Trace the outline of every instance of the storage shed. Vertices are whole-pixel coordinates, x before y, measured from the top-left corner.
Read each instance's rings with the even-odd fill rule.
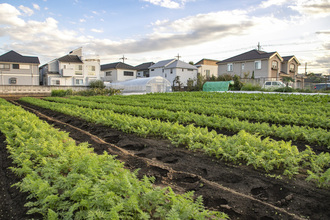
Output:
[[[158,93],[171,92],[172,90],[170,82],[166,79],[160,76],[155,76],[157,77],[140,78],[121,82],[113,83],[105,83],[106,86],[112,88],[121,90],[123,94],[139,94],[154,93]]]
[[[203,86],[203,91],[207,91],[211,92],[218,91],[228,91],[230,83],[231,84],[233,84],[233,81],[214,81],[210,82],[205,82]]]

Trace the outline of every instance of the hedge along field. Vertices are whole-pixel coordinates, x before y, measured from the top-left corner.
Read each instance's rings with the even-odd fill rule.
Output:
[[[254,94],[200,93],[173,93],[171,94],[157,94],[138,96],[91,97],[90,98],[76,97],[71,98],[81,100],[77,102],[73,100],[48,98],[52,102],[24,97],[22,100],[44,108],[47,108],[77,117],[95,123],[106,125],[125,132],[137,134],[141,136],[154,136],[169,139],[178,146],[184,146],[192,150],[201,149],[206,153],[220,159],[238,164],[242,163],[263,169],[268,172],[279,171],[284,175],[291,177],[297,174],[308,174],[307,180],[314,181],[319,187],[329,187],[330,181],[330,154],[323,152],[317,155],[308,145],[304,151],[299,151],[297,147],[286,141],[277,141],[270,139],[266,133],[262,134],[266,138],[262,138],[258,132],[247,133],[249,120],[245,121],[244,128],[235,135],[231,136],[225,136],[207,128],[208,124],[201,127],[196,126],[199,115],[204,117],[200,124],[207,119],[211,120],[219,116],[224,117],[222,113],[222,102],[234,113],[232,117],[238,114],[242,117],[241,112],[252,115],[260,115],[259,119],[262,123],[268,121],[271,117],[266,114],[275,115],[268,109],[274,109],[275,114],[280,112],[288,119],[293,111],[285,112],[293,106],[299,114],[299,120],[292,120],[284,125],[285,130],[282,125],[283,121],[280,117],[275,117],[273,129],[277,129],[284,133],[291,133],[293,138],[299,138],[303,137],[305,141],[313,142],[309,132],[315,132],[312,134],[322,141],[317,143],[326,149],[329,145],[329,135],[327,131],[328,124],[327,120],[312,124],[312,109],[319,113],[320,117],[326,116],[329,112],[321,113],[329,107],[329,96],[276,95]],[[235,111],[236,106],[244,106],[243,102],[249,105],[260,105],[250,112]],[[163,118],[164,112],[154,110],[162,108],[169,111],[165,113],[175,112],[172,118]],[[301,102],[314,105],[305,115]],[[266,128],[266,124],[261,124],[260,131]],[[134,106],[134,113],[126,106]],[[236,119],[231,127],[235,127],[235,123],[241,123]],[[218,120],[219,125],[224,120]],[[211,114],[212,110],[216,110],[214,114]],[[309,123],[312,127],[305,125]],[[273,104],[278,103],[279,107]],[[115,104],[120,106],[115,108]],[[145,108],[149,106],[149,111]]]
[[[169,187],[164,188],[152,187],[153,178],[144,177],[141,181],[137,179],[136,174],[123,168],[123,164],[107,153],[96,155],[87,143],[76,145],[75,141],[69,137],[68,133],[59,131],[41,120],[33,114],[0,99],[0,130],[6,136],[7,148],[16,167],[11,168],[16,174],[22,177],[22,181],[14,185],[22,191],[29,193],[30,202],[25,205],[30,208],[29,213],[41,213],[45,219],[155,219],[223,219],[228,217],[224,214],[219,212],[205,210],[200,196],[194,201],[192,192],[177,196]]]

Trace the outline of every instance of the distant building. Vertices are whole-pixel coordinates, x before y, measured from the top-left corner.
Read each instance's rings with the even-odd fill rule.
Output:
[[[137,78],[142,77],[140,78],[146,77],[150,77],[149,72],[149,67],[155,64],[153,63],[155,62],[149,62],[141,64],[137,66],[134,67],[137,69]]]
[[[42,81],[40,82],[44,85],[55,86],[88,86],[91,81],[100,80],[100,59],[84,59],[82,55],[82,48],[77,49],[72,51],[67,55],[53,60],[45,64],[39,68],[40,77]]]
[[[283,58],[276,52],[267,52],[256,50],[253,50],[246,52],[230,58],[221,61],[217,63],[218,65],[218,75],[228,74],[233,76],[236,75],[242,78],[271,78],[275,80],[280,79],[281,63],[283,62]]]
[[[102,79],[104,82],[113,82],[113,83],[117,82],[128,81],[126,80],[136,79],[137,69],[134,67],[128,64],[121,62],[115,62],[117,63],[112,63],[101,65],[101,69]]]
[[[205,79],[209,80],[212,76],[217,77],[218,75],[218,67],[217,62],[219,62],[219,60],[203,59],[202,59],[193,66],[196,66],[198,69],[198,74],[199,74],[204,77],[205,77]]]
[[[39,85],[39,80],[38,67],[40,63],[38,57],[24,56],[12,50],[0,56],[0,85]]]
[[[169,59],[171,60],[166,60],[160,61],[149,67],[149,69],[150,77],[159,76],[161,76],[166,79],[174,86],[176,82],[176,78],[179,77],[179,80],[183,87],[187,86],[187,81],[189,80],[193,80],[197,79],[197,67],[179,60],[173,59]]]

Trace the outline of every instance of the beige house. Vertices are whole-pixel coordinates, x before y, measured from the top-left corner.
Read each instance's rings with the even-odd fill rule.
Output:
[[[137,78],[137,68],[123,62],[115,62],[117,63],[112,63],[101,65],[101,69],[102,79],[105,82],[115,83],[135,79]]]
[[[283,63],[282,61],[280,76],[285,76],[293,78],[294,79],[296,75],[297,77],[298,71],[298,67],[300,64],[296,57],[294,56],[286,56],[281,58],[283,58]]]
[[[205,59],[205,58],[201,60],[194,65],[195,66],[198,68],[198,74],[205,77],[205,79],[209,80],[212,76],[218,77],[218,66],[217,62],[219,62],[219,60],[217,60]]]
[[[233,75],[237,75],[243,78],[266,78],[274,80],[280,80],[281,65],[284,60],[277,52],[270,52],[270,53],[262,51],[256,50],[252,50],[242,54],[226,59],[217,63],[218,65],[218,74],[221,75],[226,74]]]
[[[39,85],[39,78],[38,67],[40,62],[38,57],[24,56],[12,50],[0,56],[0,85]]]

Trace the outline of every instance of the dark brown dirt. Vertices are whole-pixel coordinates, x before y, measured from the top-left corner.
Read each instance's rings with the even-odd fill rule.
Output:
[[[127,134],[104,126],[94,124],[55,112],[25,104],[52,118],[49,118],[36,114],[42,119],[62,130],[69,132],[71,137],[78,142],[89,142],[96,152],[100,154],[105,151],[117,155],[117,159],[125,162],[125,166],[132,170],[139,169],[139,176],[147,175],[156,177],[155,185],[169,185],[179,193],[194,190],[195,194],[203,196],[205,205],[209,208],[226,212],[232,219],[260,219],[264,220],[273,219],[330,219],[330,191],[316,188],[315,184],[304,181],[305,176],[298,176],[294,179],[275,179],[266,176],[264,172],[247,166],[237,166],[228,164],[198,152],[192,152],[182,148],[175,148],[169,141],[150,138],[141,138],[131,134]],[[2,149],[1,154],[2,161],[9,160],[7,155]],[[7,202],[16,203],[16,197],[11,197]],[[11,176],[11,182],[19,181],[15,176]],[[21,203],[17,206],[17,213],[27,211],[18,208]],[[0,179],[2,183],[4,173],[2,171]],[[5,187],[9,191],[9,183]],[[25,218],[12,218],[16,220]],[[0,201],[2,211],[3,205]],[[9,205],[5,207],[14,207]]]

